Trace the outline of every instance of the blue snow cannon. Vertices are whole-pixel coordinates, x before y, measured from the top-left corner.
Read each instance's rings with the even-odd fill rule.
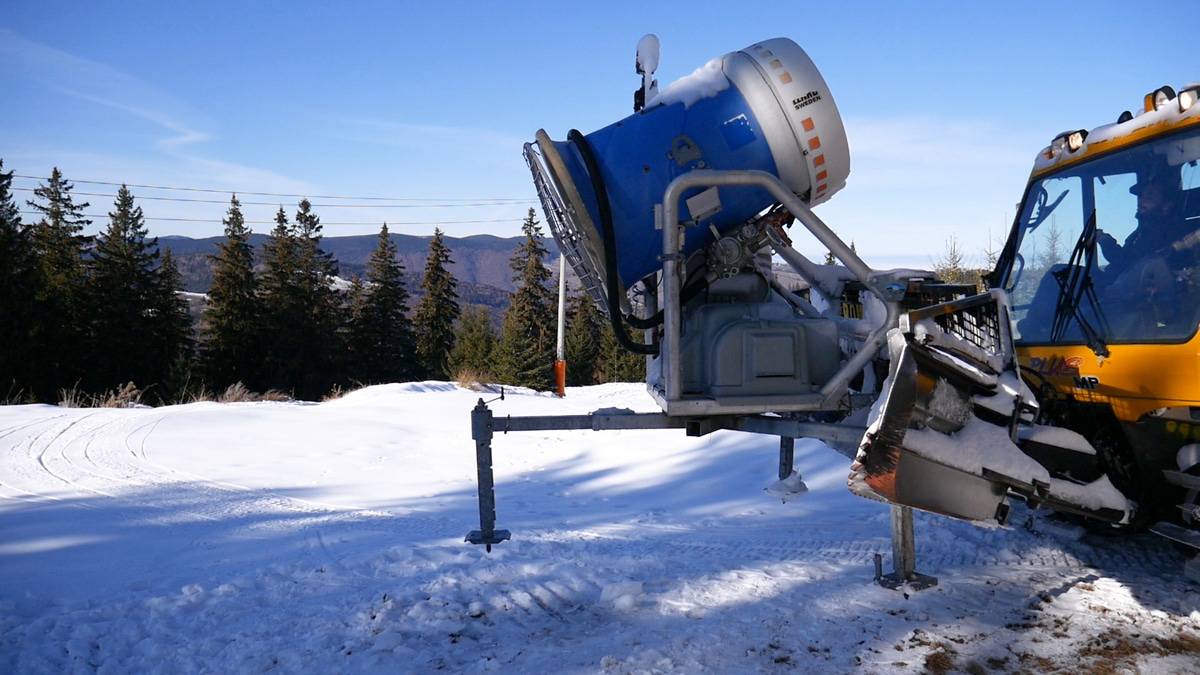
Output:
[[[646,92],[644,107],[633,115],[586,135],[572,129],[564,141],[553,141],[543,129],[524,148],[552,233],[577,275],[604,307],[609,273],[613,260],[621,292],[661,268],[662,235],[655,222],[655,209],[671,180],[694,169],[761,170],[773,174],[812,207],[824,201],[843,187],[849,172],[849,150],[842,121],[826,83],[806,53],[790,39],[776,37],[721,56],[659,91]],[[680,215],[696,227],[688,227],[682,252],[689,255],[773,205],[775,201],[764,189],[753,187],[716,187],[683,193]]]

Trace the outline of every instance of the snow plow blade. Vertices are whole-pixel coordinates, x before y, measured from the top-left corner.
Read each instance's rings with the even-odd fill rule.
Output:
[[[1009,327],[1007,296],[1000,290],[915,310],[902,317],[898,328],[889,333],[890,371],[851,469],[849,488],[857,495],[968,520],[1005,524],[1008,512],[1007,498],[1015,496],[1035,507],[1044,506],[1113,523],[1127,522],[1134,506],[1097,467],[1095,450],[1085,439],[1067,430],[1036,425],[1037,401],[1020,377]]]

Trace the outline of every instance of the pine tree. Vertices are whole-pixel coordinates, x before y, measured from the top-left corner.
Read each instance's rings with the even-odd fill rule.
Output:
[[[303,319],[303,309],[295,292],[298,260],[298,241],[281,206],[275,215],[275,225],[263,248],[264,270],[259,283],[259,291],[262,302],[264,351],[261,380],[263,388],[275,388],[291,390],[295,387],[295,363],[299,356],[298,338],[295,329]]]
[[[630,352],[618,343],[610,324],[606,321],[603,326],[597,378],[601,383],[616,382],[639,382],[645,380],[645,356]],[[640,341],[640,337],[631,332],[626,331],[635,342]]]
[[[421,284],[424,293],[414,314],[414,326],[417,359],[422,369],[424,377],[435,379],[449,379],[448,356],[454,346],[454,325],[460,314],[457,290],[457,281],[447,268],[452,261],[441,230],[436,228],[430,243]]]
[[[33,296],[35,289],[33,248],[29,228],[22,223],[19,211],[11,192],[13,172],[3,173],[3,160],[0,160],[0,317],[4,317],[0,322],[0,363],[0,398],[10,398],[22,392],[28,393],[32,374],[29,369],[34,347],[30,332],[34,314]]]
[[[565,341],[565,356],[567,364],[567,384],[573,386],[584,386],[596,383],[596,373],[601,347],[601,331],[603,319],[591,297],[584,291],[571,298],[568,313],[569,321]]]
[[[338,272],[338,266],[332,255],[321,248],[322,230],[319,217],[312,212],[310,201],[302,198],[295,217],[298,257],[297,261],[298,299],[304,310],[299,339],[300,357],[296,393],[306,399],[316,399],[328,392],[339,379],[344,354],[341,344],[341,301],[331,282]]]
[[[462,313],[455,330],[454,346],[449,356],[449,364],[452,374],[469,371],[479,378],[490,379],[494,377],[495,369],[493,358],[496,341],[496,335],[488,311],[481,307],[468,306]]]
[[[30,331],[34,347],[31,357],[31,370],[35,375],[29,386],[40,401],[54,401],[60,388],[75,386],[83,373],[84,351],[87,317],[84,293],[86,277],[82,253],[89,239],[81,234],[84,227],[92,222],[82,214],[89,204],[75,202],[71,194],[73,187],[55,167],[47,183],[35,189],[34,194],[39,201],[27,201],[28,205],[40,213],[42,218],[32,227],[32,240],[36,263],[36,285],[33,298],[36,308]]]
[[[293,227],[289,225],[282,206],[276,214],[276,225],[264,250],[266,270],[261,281],[262,296],[265,304],[267,356],[264,360],[267,386],[286,390],[301,398],[314,399],[326,393],[337,379],[336,364],[341,359],[340,332],[340,300],[329,283],[337,271],[336,261],[320,247],[321,229],[319,219],[311,210],[311,204],[305,199],[300,202]]]
[[[404,280],[404,268],[397,258],[397,249],[385,223],[380,231],[378,243],[368,262],[366,285],[356,277],[350,291],[351,318],[350,327],[352,370],[354,379],[363,383],[397,382],[413,378],[416,370],[414,338],[411,324],[407,315],[409,295]]]
[[[260,386],[258,373],[261,367],[261,325],[262,307],[253,270],[253,249],[250,243],[250,230],[246,227],[239,200],[233,195],[224,221],[226,241],[218,245],[218,253],[211,257],[214,267],[214,278],[204,316],[204,370],[209,384],[219,390],[240,381],[252,388]]]
[[[87,386],[94,391],[107,390],[131,381],[143,388],[157,383],[154,377],[163,370],[148,357],[152,350],[153,304],[158,283],[158,274],[155,270],[159,257],[155,240],[149,240],[141,208],[135,205],[134,196],[123,184],[118,192],[105,231],[98,237],[91,257],[87,262],[88,273],[87,295],[93,316],[90,325],[90,353]]]
[[[171,251],[167,249],[162,254],[151,304],[153,317],[152,334],[153,339],[150,359],[153,370],[150,380],[159,387],[153,396],[164,403],[173,399],[190,377],[191,357],[194,347],[192,321],[187,302],[178,294],[182,281]]]
[[[510,307],[506,313],[501,335],[498,363],[501,379],[512,384],[539,389],[547,389],[553,386],[553,363],[555,359],[556,304],[553,292],[548,285],[552,274],[543,262],[548,253],[542,242],[542,235],[534,210],[530,208],[522,227],[526,239],[514,253],[510,262],[516,291],[512,293]]]

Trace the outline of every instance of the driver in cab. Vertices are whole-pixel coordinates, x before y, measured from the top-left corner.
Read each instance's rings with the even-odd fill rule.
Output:
[[[1131,187],[1129,192],[1137,196],[1136,218],[1138,222],[1137,228],[1128,236],[1123,245],[1118,243],[1114,237],[1100,229],[1096,230],[1096,241],[1104,256],[1110,263],[1107,270],[1110,274],[1119,274],[1139,262],[1153,255],[1167,255],[1190,247],[1187,240],[1194,238],[1198,240],[1190,245],[1200,244],[1200,233],[1195,233],[1184,218],[1180,216],[1181,192],[1177,184],[1172,186],[1168,179],[1158,176],[1147,176]]]

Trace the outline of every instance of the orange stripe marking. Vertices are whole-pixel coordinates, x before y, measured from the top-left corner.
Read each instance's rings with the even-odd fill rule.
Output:
[[[802,127],[805,132],[810,132],[814,130],[815,126],[813,121],[811,117],[802,120]]]
[[[821,145],[820,141],[819,136],[814,136],[808,140],[808,143],[810,150],[815,150],[819,149]]]

